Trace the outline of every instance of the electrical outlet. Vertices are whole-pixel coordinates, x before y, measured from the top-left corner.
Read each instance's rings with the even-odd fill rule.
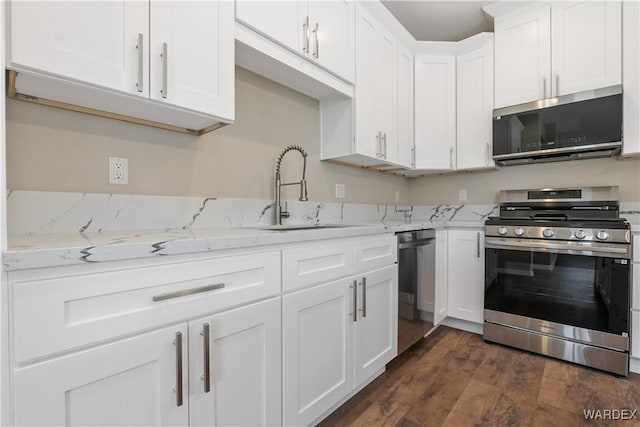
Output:
[[[109,184],[128,184],[128,158],[109,157]]]
[[[345,195],[346,189],[344,184],[336,184],[335,186],[335,190],[336,198],[340,198],[341,199],[345,198]]]
[[[395,193],[395,201],[397,204],[400,200],[400,194],[399,190],[396,190]]]
[[[467,199],[467,190],[465,189],[460,189],[459,192],[459,201],[466,201]]]

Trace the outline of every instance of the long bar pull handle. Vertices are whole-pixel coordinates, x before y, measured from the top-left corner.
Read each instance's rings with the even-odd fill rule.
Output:
[[[411,163],[413,168],[417,167],[416,166],[416,151],[415,146],[411,148],[412,154],[412,163]]]
[[[305,53],[309,53],[309,18],[307,15],[303,23],[303,52]]]
[[[168,94],[168,47],[167,43],[163,43],[163,48],[161,56],[163,60],[162,66],[163,74],[163,82],[161,91],[162,95],[162,98],[167,98]]]
[[[315,43],[314,42],[315,47],[313,56],[317,59],[319,58],[319,39],[318,35],[319,25],[318,23],[315,23],[314,29],[313,31]]]
[[[387,135],[385,132],[383,135],[384,149],[383,154],[383,158],[386,159],[387,157]]]
[[[556,97],[559,96],[559,73],[556,72],[556,90]]]
[[[204,323],[201,334],[203,337],[204,376],[203,375],[204,385],[204,392],[209,393],[211,389],[210,354],[210,326],[208,323]]]
[[[144,88],[144,75],[143,71],[144,65],[144,36],[142,33],[138,33],[138,39],[136,48],[138,52],[138,69],[136,86],[138,92],[143,92]]]
[[[357,320],[357,280],[354,280],[352,285],[353,291],[353,315],[352,313],[353,321],[356,322]]]
[[[200,287],[196,288],[188,289],[167,293],[156,295],[151,298],[155,302],[186,296],[199,293],[207,292],[213,290],[221,289],[225,287],[225,283],[217,283],[219,284],[214,284]]]
[[[477,258],[480,258],[481,254],[480,253],[480,232],[477,232]]]
[[[452,146],[450,149],[450,169],[453,169],[454,167],[454,162],[453,157],[454,149]]]
[[[381,158],[381,132],[378,132],[376,136],[376,157]]]
[[[545,74],[542,79],[543,79],[543,99],[546,99],[547,97],[547,89],[546,91],[547,85],[547,79]]]
[[[363,277],[362,282],[362,318],[366,318],[367,307],[366,298],[366,277]]]
[[[491,145],[488,141],[486,144],[486,161],[487,165],[490,165],[492,160],[492,154]]]
[[[176,345],[176,405],[179,407],[183,405],[183,375],[182,366],[183,362],[182,347],[182,332],[176,332],[174,344]]]

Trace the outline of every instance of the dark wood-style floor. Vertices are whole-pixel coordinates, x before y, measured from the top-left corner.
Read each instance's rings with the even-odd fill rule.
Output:
[[[326,426],[526,426],[622,425],[640,425],[640,375],[632,374],[626,378],[620,378],[606,373],[495,344],[485,343],[479,335],[440,326],[435,332],[390,363],[386,372],[338,409],[319,425]],[[585,421],[584,409],[639,410],[634,421]]]

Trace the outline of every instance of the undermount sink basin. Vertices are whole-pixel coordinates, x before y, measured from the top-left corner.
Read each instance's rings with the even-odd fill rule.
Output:
[[[348,224],[286,224],[282,225],[275,225],[260,227],[255,227],[261,230],[284,231],[305,230],[313,230],[322,229],[337,228],[348,227],[353,226]]]

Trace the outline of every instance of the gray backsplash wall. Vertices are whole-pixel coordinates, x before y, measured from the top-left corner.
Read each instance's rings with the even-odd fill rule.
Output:
[[[496,170],[472,172],[462,172],[454,174],[426,176],[409,181],[409,197],[412,203],[418,205],[424,204],[491,203],[497,202],[498,191],[505,189],[559,187],[609,185],[616,185],[620,187],[620,200],[627,202],[640,202],[640,159],[617,160],[613,158],[545,163],[540,164],[503,167]],[[467,189],[467,202],[459,201],[459,189]]]

